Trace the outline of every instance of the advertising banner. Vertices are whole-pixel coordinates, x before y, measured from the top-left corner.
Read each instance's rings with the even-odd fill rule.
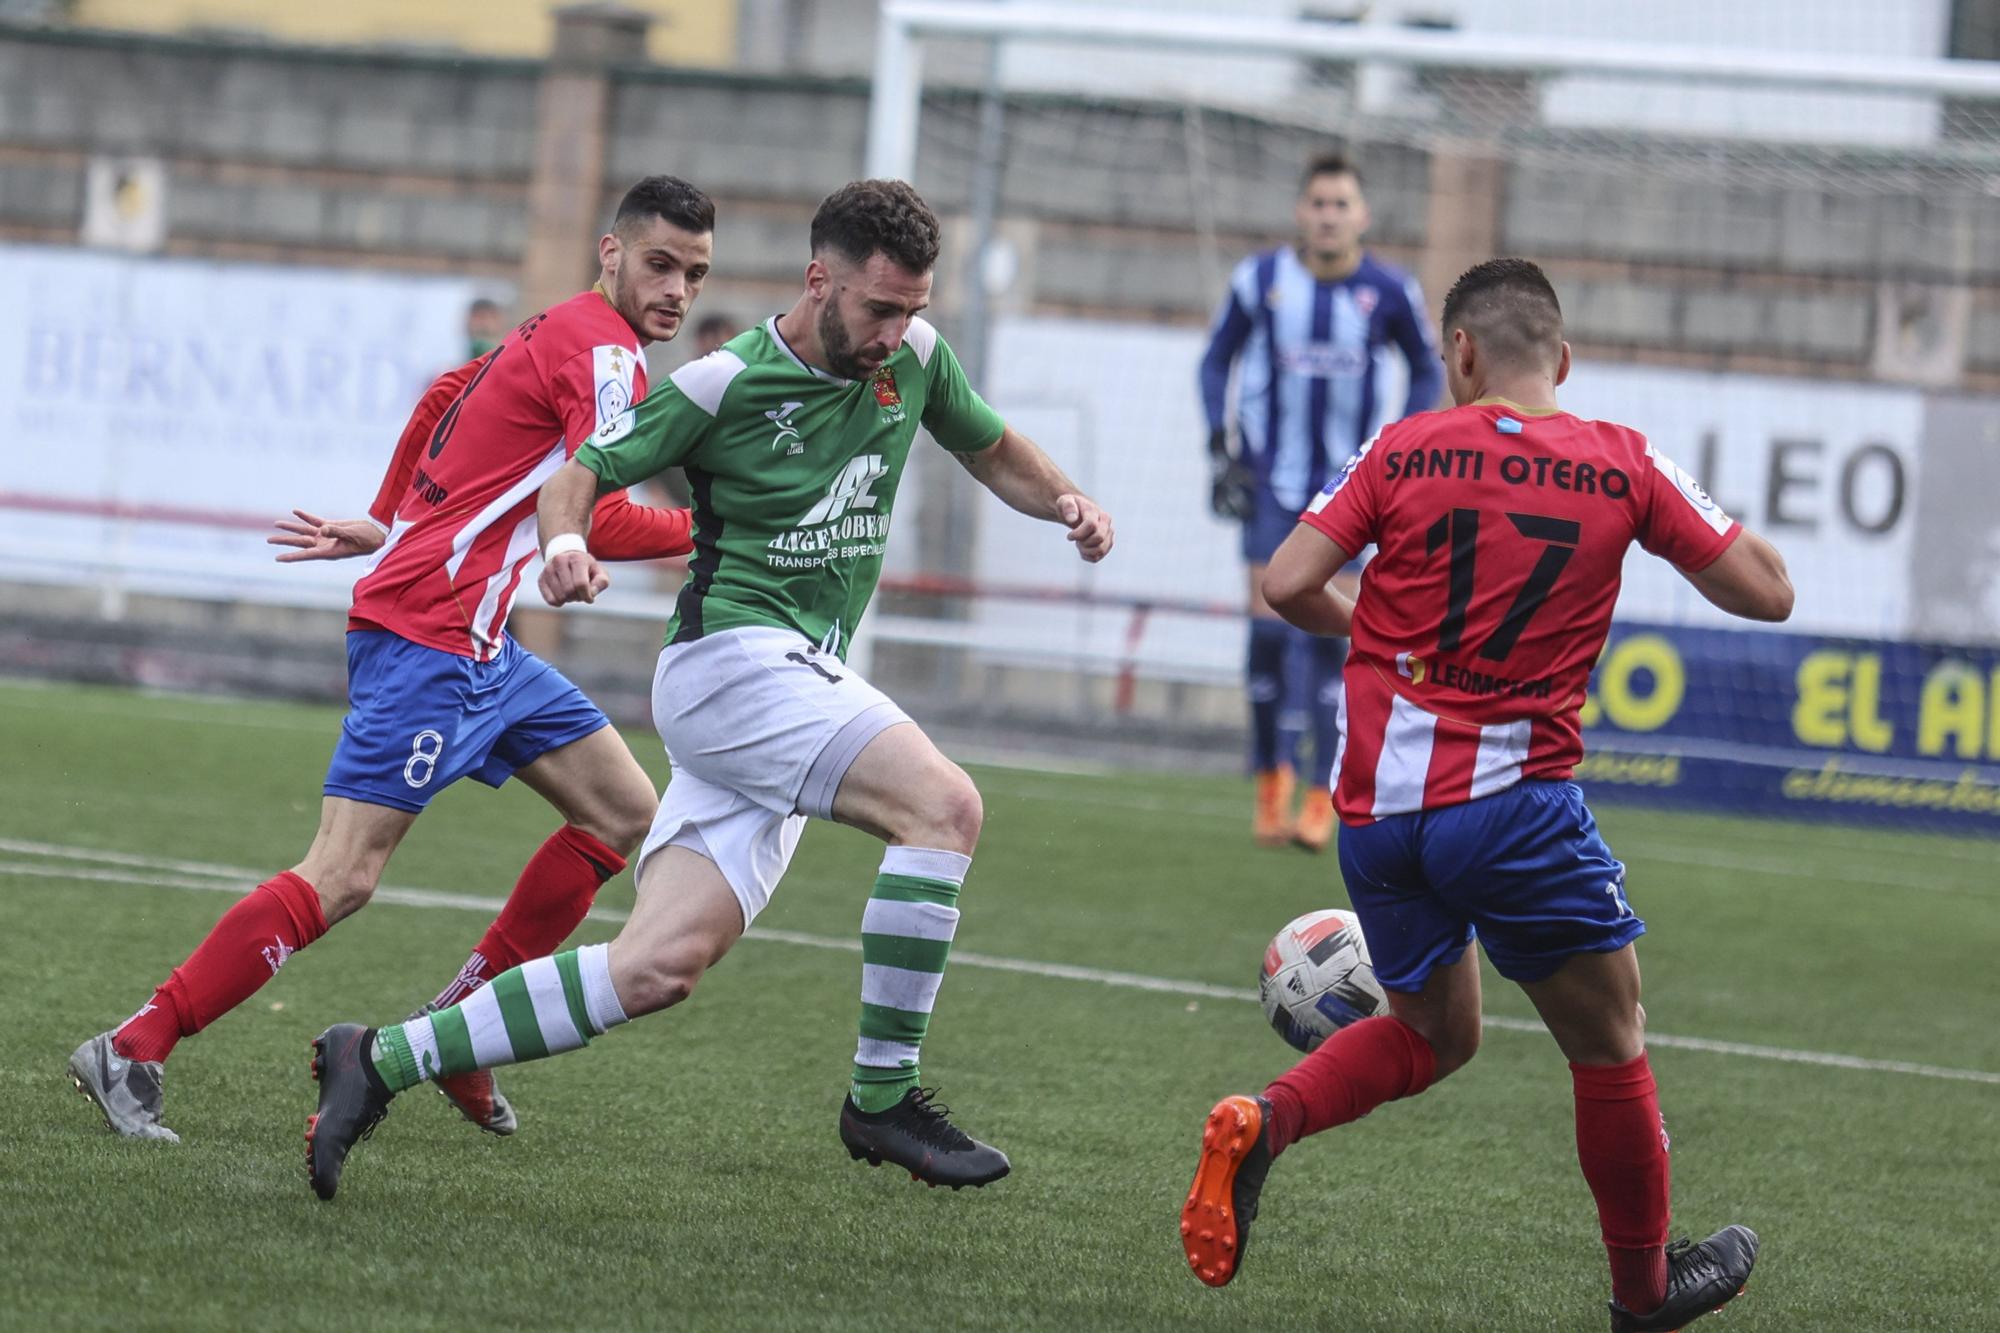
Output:
[[[1986,500],[2000,482],[2000,408],[1990,400],[1943,401],[1912,388],[1585,361],[1576,365],[1559,394],[1567,411],[1631,425],[1698,480],[1726,511],[1767,535],[1787,559],[1798,595],[1792,630],[1880,639],[1974,635],[2000,603],[2000,509]],[[1042,541],[1034,520],[987,506],[967,506],[976,537],[971,577],[985,583],[1026,583],[1172,606],[1189,602],[1242,607],[1247,593],[1238,527],[1209,512],[1205,430],[1194,375],[1206,338],[1201,330],[1035,316],[1006,316],[996,323],[985,386],[992,402],[1055,457],[1118,518],[1120,555],[1100,566],[1081,567],[1062,543]],[[1126,620],[1078,606],[976,604],[972,613],[998,644],[1057,651],[1079,643],[1107,660],[1121,653]],[[1154,616],[1138,655],[1161,672],[1211,680],[1241,671],[1241,632],[1200,616]],[[1618,615],[1635,621],[1721,627],[1730,623],[1665,563],[1636,550],[1626,564]],[[891,543],[892,568],[916,558],[916,543]]]
[[[1927,448],[1923,394],[1907,388],[1619,365],[1582,364],[1559,392],[1563,407],[1579,416],[1616,421],[1643,432],[1651,445],[1691,473],[1726,512],[1770,538],[1789,564],[1798,595],[1793,630],[1891,639],[1913,635],[1910,571],[1928,470],[1920,465]],[[1707,605],[1671,567],[1635,548],[1625,567],[1618,614],[1634,620],[1723,626],[1732,623],[1728,615]]]
[[[1624,799],[1745,814],[1861,822],[2000,835],[2000,649],[1626,623],[1615,626],[1597,668],[1584,714],[1586,759],[1577,776],[1593,799]]]
[[[465,312],[478,287],[471,279],[156,258],[30,246],[0,248],[0,486],[0,569],[42,579],[102,580],[109,572],[128,587],[254,597],[266,586],[288,601],[310,588],[343,599],[356,571],[350,565],[274,567],[262,526],[298,505],[334,516],[355,516],[371,498],[410,409],[431,377],[465,359]]]

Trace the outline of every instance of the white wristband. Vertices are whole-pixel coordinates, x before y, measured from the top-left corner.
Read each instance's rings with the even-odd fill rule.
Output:
[[[588,549],[586,540],[583,535],[576,533],[561,533],[550,539],[544,551],[544,561],[551,561],[561,555],[573,552],[587,553]]]

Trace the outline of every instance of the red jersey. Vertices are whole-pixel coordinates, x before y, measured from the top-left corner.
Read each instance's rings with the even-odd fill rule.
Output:
[[[1606,639],[1627,550],[1634,542],[1685,570],[1700,571],[1720,556],[1741,530],[1686,473],[1628,427],[1561,414],[1534,415],[1499,404],[1481,404],[1407,418],[1383,430],[1314,501],[1302,518],[1351,554],[1375,543],[1379,552],[1363,573],[1345,673],[1345,728],[1336,763],[1336,806],[1344,822],[1361,825],[1383,816],[1456,804],[1502,791],[1523,779],[1568,779],[1583,753],[1578,717],[1588,678]]]
[[[538,551],[535,502],[540,487],[592,433],[645,396],[645,365],[637,336],[602,296],[591,290],[543,312],[514,329],[494,351],[437,379],[412,415],[370,514],[389,529],[389,537],[355,587],[349,628],[385,629],[417,643],[481,661],[494,658],[526,564]],[[637,559],[684,553],[691,548],[687,512],[633,505],[622,490],[599,499],[589,543],[600,559]]]

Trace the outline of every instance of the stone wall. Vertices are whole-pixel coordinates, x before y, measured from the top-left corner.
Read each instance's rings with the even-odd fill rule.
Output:
[[[77,237],[88,161],[100,155],[142,155],[167,164],[168,253],[467,271],[537,289],[590,275],[590,238],[538,233],[529,213],[553,64],[119,36],[0,25],[0,237],[70,243]],[[1942,329],[1946,346],[1920,376],[1977,390],[2000,389],[2000,213],[1945,193],[1863,195],[1779,179],[1689,180],[1606,151],[1566,162],[1487,162],[1396,142],[1352,145],[1367,168],[1376,244],[1389,258],[1423,268],[1431,295],[1481,247],[1528,254],[1547,263],[1567,298],[1574,340],[1586,354],[1852,378],[1907,378],[1918,372],[1884,354],[1894,320]],[[1013,309],[1197,322],[1213,307],[1221,273],[1241,253],[1285,234],[1298,164],[1326,142],[1316,131],[1212,109],[1018,94],[1008,100],[1000,210],[1005,235],[1022,251],[1021,279],[1002,301]],[[819,196],[861,169],[867,106],[863,81],[821,76],[699,73],[619,63],[615,57],[587,76],[606,82],[599,217],[630,178],[664,169],[697,181],[717,197],[723,222],[709,304],[754,313],[782,301],[802,266],[800,235]],[[962,228],[978,153],[977,94],[945,87],[927,94],[917,173],[930,198]],[[943,282],[938,297],[948,326],[959,284]],[[553,247],[537,282],[524,281],[538,247]]]

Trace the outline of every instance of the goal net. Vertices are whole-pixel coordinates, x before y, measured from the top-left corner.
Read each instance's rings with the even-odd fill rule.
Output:
[[[1568,6],[1532,0],[966,4],[892,0],[881,9],[868,144],[869,173],[909,177],[949,216],[937,315],[988,395],[1117,515],[1120,550],[1103,566],[1085,568],[1046,529],[988,503],[933,457],[911,485],[872,649],[904,688],[930,689],[961,716],[992,715],[1031,727],[1177,740],[1207,754],[1242,727],[1245,580],[1235,527],[1209,515],[1196,367],[1230,270],[1245,254],[1287,242],[1301,166],[1331,148],[1360,163],[1373,219],[1369,248],[1418,277],[1432,307],[1462,268],[1501,252],[1536,258],[1558,283],[1578,364],[1565,404],[1634,424],[1787,553],[1799,588],[1799,613],[1783,634],[1732,630],[1669,571],[1635,557],[1620,606],[1621,636],[1648,634],[1672,647],[1677,665],[1643,664],[1615,687],[1652,708],[1592,708],[1600,749],[1681,761],[1674,789],[1688,795],[1705,755],[1799,793],[1828,763],[1881,781],[1844,804],[1822,777],[1811,800],[1854,814],[1978,806],[2000,775],[2000,522],[1977,496],[2000,492],[2000,210],[2000,21],[1992,7],[1946,1]],[[1400,407],[1400,359],[1383,357],[1385,414]],[[1729,681],[1755,686],[1755,700],[1731,702]]]

